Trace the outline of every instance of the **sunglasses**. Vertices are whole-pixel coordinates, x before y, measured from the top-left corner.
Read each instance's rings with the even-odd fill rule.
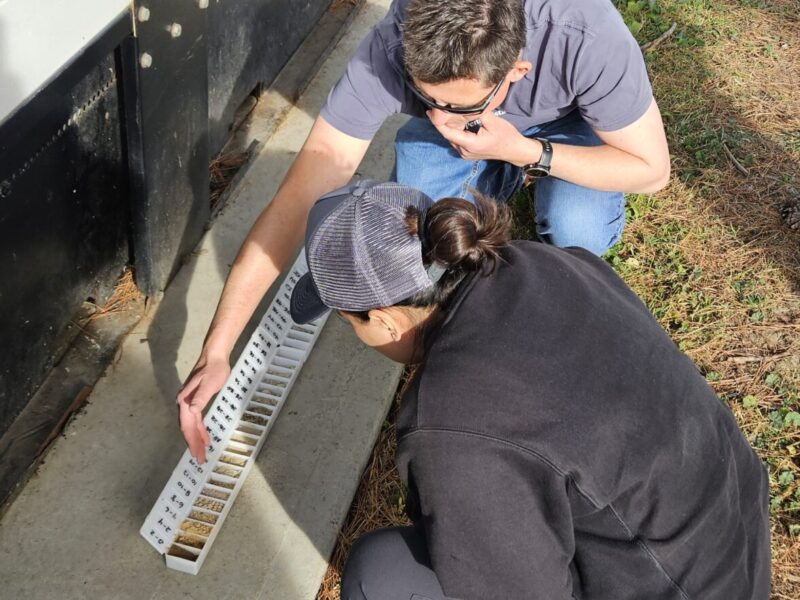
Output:
[[[505,77],[500,81],[489,94],[480,104],[466,107],[453,107],[447,104],[440,104],[429,98],[420,90],[416,86],[407,71],[405,77],[406,82],[412,92],[427,108],[440,110],[448,113],[460,115],[472,115],[479,114],[485,111],[497,94],[505,81]]]

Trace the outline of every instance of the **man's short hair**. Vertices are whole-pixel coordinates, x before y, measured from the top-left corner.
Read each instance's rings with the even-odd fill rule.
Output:
[[[513,66],[526,42],[526,30],[523,0],[410,0],[403,25],[403,42],[406,69],[415,80],[425,83],[436,84],[463,78],[474,78],[487,85],[497,85]]]

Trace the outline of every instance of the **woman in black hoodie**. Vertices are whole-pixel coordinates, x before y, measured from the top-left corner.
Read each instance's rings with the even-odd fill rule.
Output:
[[[385,529],[365,535],[354,547],[342,580],[344,600],[536,599],[627,600],[767,600],[769,592],[768,486],[765,469],[737,427],[731,412],[720,402],[691,361],[679,351],[637,297],[604,262],[583,249],[561,249],[526,241],[509,241],[510,218],[506,207],[479,198],[476,204],[452,199],[434,203],[422,193],[398,184],[362,182],[323,197],[311,211],[305,242],[310,272],[296,287],[292,302],[293,319],[307,323],[329,308],[337,309],[364,342],[401,363],[421,363],[405,393],[398,417],[397,467],[408,489],[407,505],[415,527]]]

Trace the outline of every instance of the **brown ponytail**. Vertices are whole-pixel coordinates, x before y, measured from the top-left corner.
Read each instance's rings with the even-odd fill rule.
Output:
[[[422,216],[413,208],[407,213],[406,222],[410,234],[421,236],[423,249],[423,257],[426,264],[438,263],[446,269],[440,280],[433,286],[397,304],[399,305],[420,307],[437,306],[446,310],[450,297],[468,273],[480,271],[485,275],[491,274],[495,269],[502,248],[508,244],[512,222],[511,212],[507,206],[486,198],[476,193],[476,203],[472,204],[462,199],[449,198],[438,201]]]
[[[490,274],[496,266],[500,250],[508,243],[511,229],[511,213],[507,206],[487,199],[480,195],[476,195],[476,203],[472,204],[462,199],[453,198],[441,200],[428,210],[424,220],[428,245],[428,259],[432,262],[437,262],[449,268],[467,271],[476,271],[488,266]]]
[[[507,205],[496,202],[473,191],[476,198],[475,204],[459,198],[446,198],[437,202],[422,215],[413,206],[407,210],[405,222],[410,235],[419,236],[422,241],[423,257],[426,265],[437,263],[447,269],[439,281],[428,289],[402,301],[396,305],[420,307],[438,306],[444,308],[452,294],[468,273],[478,271],[487,276],[493,272],[500,257],[500,252],[509,242],[512,225],[512,214]]]

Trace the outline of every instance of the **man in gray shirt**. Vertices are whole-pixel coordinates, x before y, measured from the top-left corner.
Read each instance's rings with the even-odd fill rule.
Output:
[[[619,239],[624,221],[624,197],[620,190],[652,191],[666,183],[669,157],[640,49],[610,0],[451,0],[447,2],[397,0],[387,15],[362,42],[321,111],[322,118],[339,131],[369,141],[388,115],[401,112],[415,117],[399,131],[396,142],[395,180],[426,192],[431,198],[471,197],[470,188],[504,201],[517,189],[525,172],[538,179],[535,188],[537,232],[543,240],[557,246],[583,246],[599,255]],[[610,148],[629,153],[606,158],[609,168],[626,171],[613,178],[586,170],[581,160],[613,152]],[[633,125],[636,135],[617,134]],[[634,186],[639,175],[652,180]],[[650,142],[635,138],[639,135],[650,136]],[[631,155],[645,162],[636,164]]]
[[[230,351],[258,303],[300,243],[309,209],[320,196],[345,184],[352,176],[385,117],[402,111],[416,117],[398,132],[396,179],[426,192],[430,197],[469,196],[470,187],[504,200],[518,187],[522,172],[535,177],[537,233],[544,241],[559,246],[582,246],[599,255],[618,239],[624,223],[624,192],[650,193],[664,187],[669,177],[669,155],[660,114],[652,95],[640,51],[610,0],[396,0],[352,57],[275,196],[253,225],[231,270],[194,371],[179,394],[182,429],[194,456],[200,456],[206,440],[201,411],[228,376]]]

